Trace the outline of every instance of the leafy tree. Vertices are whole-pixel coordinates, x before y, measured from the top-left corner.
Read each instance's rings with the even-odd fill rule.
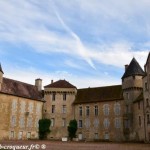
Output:
[[[71,140],[76,137],[77,126],[77,122],[74,118],[74,120],[70,120],[68,128],[68,131],[69,137]]]
[[[51,124],[51,120],[49,119],[40,119],[39,122],[39,139],[41,139],[42,140],[47,138],[48,133],[50,133],[50,129],[49,129]]]

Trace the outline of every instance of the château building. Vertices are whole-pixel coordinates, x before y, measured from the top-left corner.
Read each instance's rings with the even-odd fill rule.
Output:
[[[122,85],[114,85],[110,86],[79,89],[75,86],[65,80],[59,80],[55,82],[51,81],[49,85],[44,86],[44,90],[42,90],[42,79],[35,79],[35,85],[32,85],[3,77],[3,71],[0,65],[0,112],[1,116],[0,121],[0,139],[19,139],[38,138],[38,120],[42,118],[47,118],[51,120],[51,132],[48,136],[48,139],[60,139],[68,136],[67,126],[68,126],[70,120],[76,119],[78,123],[77,138],[80,140],[92,141],[96,140],[105,141],[141,141],[150,142],[150,52],[143,70],[135,58],[132,59],[129,65],[125,65],[125,71],[122,77]]]

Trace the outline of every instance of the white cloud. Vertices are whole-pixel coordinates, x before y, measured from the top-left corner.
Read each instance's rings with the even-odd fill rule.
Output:
[[[109,76],[107,74],[107,77],[99,77],[95,78],[91,77],[79,77],[76,75],[71,74],[65,71],[48,72],[44,72],[39,70],[37,70],[33,68],[19,68],[18,66],[14,66],[12,70],[12,68],[8,68],[11,66],[7,66],[7,71],[5,68],[4,74],[5,72],[4,77],[10,78],[16,80],[34,85],[35,83],[35,79],[40,78],[42,79],[42,84],[43,86],[47,85],[51,83],[51,80],[55,81],[54,82],[61,79],[64,80],[64,79],[66,80],[77,87],[77,88],[81,88],[94,87],[105,86],[117,84],[121,84],[121,79],[117,79]]]
[[[110,0],[106,1],[92,0],[86,1],[88,0],[71,0],[64,2],[64,0],[48,1],[44,1],[45,3],[40,2],[42,1],[28,1],[24,0],[20,1],[12,0],[7,0],[3,1],[0,1],[0,41],[6,41],[11,42],[14,44],[20,43],[22,42],[31,46],[33,50],[42,53],[51,53],[49,52],[58,53],[64,53],[77,58],[83,59],[95,69],[94,61],[104,64],[120,67],[123,67],[124,64],[129,63],[133,56],[139,60],[142,65],[144,64],[149,50],[142,49],[144,50],[138,51],[133,49],[133,45],[137,43],[128,42],[125,38],[125,42],[119,41],[114,41],[108,42],[104,41],[101,43],[92,43],[90,38],[86,41],[82,39],[82,35],[78,35],[73,29],[73,22],[80,30],[81,22],[83,32],[91,34],[96,38],[101,38],[101,34],[105,34],[109,36],[109,32],[115,32],[111,28],[107,31],[105,27],[114,19],[120,22],[134,26],[134,30],[139,31],[139,26],[136,26],[134,18],[136,16],[141,12],[147,16],[149,11],[150,1],[144,0],[139,0],[138,3],[134,0],[132,2],[128,0],[120,1]],[[150,20],[148,16],[145,20],[148,33],[149,29]],[[55,5],[61,16],[61,18],[57,11],[54,12],[54,9]],[[78,14],[77,18],[72,16]],[[144,29],[140,27],[141,33]],[[81,66],[77,62],[76,66]],[[115,38],[110,36],[110,40],[111,39]],[[99,27],[103,27],[102,29]],[[101,26],[99,25],[104,24]]]

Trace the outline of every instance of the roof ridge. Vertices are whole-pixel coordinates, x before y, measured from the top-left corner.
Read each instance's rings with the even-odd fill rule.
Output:
[[[52,87],[57,88],[61,87],[62,88],[77,88],[75,86],[70,83],[71,82],[64,80],[66,79],[62,80],[60,80],[62,79],[58,80],[43,87],[45,88]]]
[[[92,89],[101,88],[110,87],[123,86],[120,84],[116,85],[112,85],[104,86],[96,87],[92,87],[77,89],[79,90],[81,90],[84,89],[82,90],[87,89]]]
[[[10,80],[17,82],[28,85],[35,87],[37,87],[35,85],[24,82],[13,79],[8,78],[4,77],[2,78]]]

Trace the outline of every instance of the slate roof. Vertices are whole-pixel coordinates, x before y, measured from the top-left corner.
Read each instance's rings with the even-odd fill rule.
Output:
[[[3,80],[1,89],[0,93],[4,93],[7,94],[21,97],[35,100],[42,100],[42,92],[43,91],[39,92],[37,87],[33,85],[29,84],[14,80],[6,78],[3,77]]]
[[[122,77],[122,79],[127,77],[135,75],[139,75],[144,76],[145,74],[145,73],[139,64],[136,60],[137,59],[133,58],[129,65],[127,69]]]
[[[99,102],[104,101],[121,100],[123,99],[122,90],[122,86],[120,85],[115,85],[113,86],[100,87],[94,88],[79,89],[78,88],[77,93],[74,104],[86,103]]]
[[[76,87],[67,81],[65,80],[59,80],[55,82],[48,85],[44,86],[44,88],[76,88]]]

